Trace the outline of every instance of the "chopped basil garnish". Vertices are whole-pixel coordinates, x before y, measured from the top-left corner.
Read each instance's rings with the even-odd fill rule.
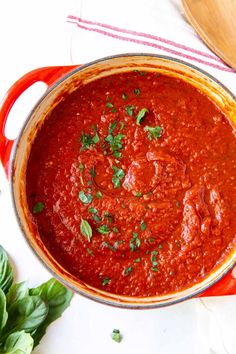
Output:
[[[113,165],[112,168],[114,172],[112,179],[113,185],[114,183],[114,188],[119,188],[120,186],[120,181],[123,177],[124,179],[125,174],[123,170]]]
[[[105,241],[101,244],[103,245],[110,249],[110,250],[114,252],[115,250],[116,252],[116,250],[113,246],[108,243],[108,242]]]
[[[135,263],[139,263],[141,260],[141,258],[139,257],[134,260]]]
[[[151,254],[152,269],[153,271],[156,267],[157,269],[158,262],[156,258],[156,255],[159,253],[156,251],[152,251]]]
[[[108,134],[112,134],[115,129],[116,129],[117,125],[117,121],[113,121],[115,122],[109,124],[108,133]]]
[[[109,110],[113,113],[115,113],[117,111],[114,107],[112,103],[108,101],[107,103],[106,101],[106,106],[111,109]]]
[[[89,248],[87,248],[87,253],[92,256],[94,256],[93,251]]]
[[[140,90],[137,88],[134,89],[134,93],[136,96],[140,95]]]
[[[161,244],[159,244],[158,247],[158,249],[163,249],[163,245]]]
[[[102,197],[102,193],[103,192],[99,191],[96,193],[96,197],[99,199],[103,198]]]
[[[152,237],[151,238],[150,237],[148,241],[151,243],[152,243],[156,240]]]
[[[41,213],[43,210],[45,206],[44,203],[40,202],[38,202],[33,206],[33,210],[32,210],[34,214]]]
[[[133,268],[133,266],[130,266],[124,270],[124,274],[127,275],[132,272]]]
[[[103,225],[98,228],[97,229],[98,232],[102,234],[108,234],[110,231],[109,227],[107,225]]]
[[[122,139],[125,138],[125,135],[121,134],[117,134],[116,136],[111,135],[113,134],[108,134],[105,140],[110,146],[111,151],[113,152],[116,158],[117,158],[121,157],[121,153],[117,150],[120,150],[122,147]],[[118,151],[118,155],[117,153]]]
[[[81,162],[79,165],[79,169],[81,173],[84,171],[84,166]]]
[[[117,227],[113,227],[112,231],[115,233],[118,233],[119,231]]]
[[[147,112],[148,114],[149,112],[150,111],[146,108],[142,108],[138,113],[136,117],[136,122],[139,126],[141,123],[141,122],[145,116]]]
[[[122,93],[122,99],[125,100],[128,98],[127,94],[126,93]]]
[[[82,132],[81,138],[80,140],[82,144],[82,148],[81,149],[82,151],[90,148],[91,145],[94,145],[98,143],[99,141],[99,137],[97,133],[92,137],[90,134]]]
[[[155,272],[158,272],[158,268],[156,267],[152,267],[151,270]]]
[[[82,219],[81,218],[80,229],[80,230],[83,236],[90,242],[90,241],[92,237],[92,229],[90,225],[86,220]]]
[[[140,228],[143,232],[146,228],[146,225],[144,221],[141,221]]]
[[[148,136],[150,141],[151,140],[153,136],[156,139],[160,138],[162,133],[162,128],[159,126],[154,127],[146,126],[145,126],[144,130],[148,132]]]
[[[125,109],[128,115],[131,116],[133,115],[133,111],[135,108],[135,106],[131,105],[129,105],[125,107]]]
[[[122,121],[120,121],[120,130],[123,130],[125,126],[124,122]]]
[[[141,242],[139,238],[138,237],[138,233],[134,232],[133,231],[133,235],[130,241],[130,248],[132,252],[136,250],[136,249],[140,247]]]
[[[107,277],[106,277],[102,279],[102,285],[105,286],[109,284],[111,279]]]
[[[94,166],[90,169],[90,173],[91,177],[93,177],[94,178],[96,174],[95,175],[95,170]]]
[[[96,208],[91,207],[87,209],[89,210],[88,211],[92,214],[97,214],[98,212]]]
[[[107,212],[105,212],[104,215],[104,217],[108,219],[109,223],[113,222],[113,218],[112,215],[111,215]]]
[[[137,197],[142,197],[144,195],[140,192],[136,192],[135,195]]]
[[[111,335],[112,338],[115,342],[120,343],[122,339],[122,337],[120,333],[119,329],[114,329]]]
[[[86,195],[83,190],[79,192],[78,196],[79,198],[82,203],[87,204],[91,203],[92,199],[93,201],[93,196],[90,194],[88,194]]]

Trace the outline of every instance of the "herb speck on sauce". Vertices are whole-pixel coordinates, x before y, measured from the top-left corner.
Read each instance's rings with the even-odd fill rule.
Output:
[[[91,194],[87,194],[87,196],[83,190],[79,192],[78,197],[82,203],[87,204],[91,203],[93,199],[93,196]]]
[[[90,134],[82,132],[81,138],[80,140],[82,145],[81,150],[82,151],[90,148],[90,146],[97,144],[99,141],[100,140],[98,135],[97,133],[92,137]]]
[[[99,191],[96,193],[96,197],[99,199],[103,198],[102,197],[102,193],[103,192]]]
[[[38,202],[33,206],[33,210],[32,210],[34,214],[41,213],[43,210],[45,206],[44,203],[40,202]]]
[[[144,130],[148,132],[148,136],[149,140],[152,140],[152,137],[156,138],[154,139],[159,139],[161,137],[162,133],[162,128],[159,126],[154,127],[146,126],[145,126]]]
[[[125,107],[125,109],[127,113],[129,116],[133,116],[133,112],[135,108],[135,106],[131,105],[129,105]]]
[[[102,286],[105,286],[109,284],[111,280],[110,278],[106,277],[105,276],[102,280]]]
[[[124,275],[127,275],[131,273],[133,269],[133,266],[131,266],[127,267],[124,271]]]
[[[140,95],[140,90],[137,88],[134,89],[134,93],[136,96]]]
[[[114,187],[114,188],[118,188],[120,187],[120,183],[121,179],[123,179],[125,175],[124,171],[116,166],[113,165],[112,168],[114,172],[113,175],[112,180]]]
[[[140,229],[143,231],[147,230],[146,229],[146,223],[142,220],[140,225]]]
[[[98,226],[97,230],[99,233],[104,234],[108,234],[110,231],[109,227],[107,225],[103,225],[99,227]]]
[[[80,229],[80,230],[82,234],[87,240],[88,241],[90,242],[92,237],[92,229],[89,223],[85,220],[81,218]]]
[[[149,113],[149,110],[146,108],[142,108],[138,113],[136,117],[136,124],[139,125],[140,125],[146,114],[147,113]]]

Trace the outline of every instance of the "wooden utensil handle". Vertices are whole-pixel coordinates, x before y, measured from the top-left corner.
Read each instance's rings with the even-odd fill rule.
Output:
[[[78,66],[55,66],[53,67],[45,67],[36,69],[26,74],[13,84],[11,88],[7,92],[0,105],[0,159],[7,175],[9,178],[10,170],[10,156],[14,140],[9,140],[5,135],[5,128],[8,117],[12,107],[20,95],[29,87],[36,82],[41,81],[47,84],[48,88],[53,84],[59,79],[72,70]]]

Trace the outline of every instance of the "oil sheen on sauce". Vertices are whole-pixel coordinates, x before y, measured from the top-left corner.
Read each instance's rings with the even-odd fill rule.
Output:
[[[112,293],[134,296],[152,296],[175,292],[191,286],[204,278],[226,258],[235,246],[236,224],[236,142],[233,129],[226,117],[209,98],[190,85],[178,79],[150,72],[134,71],[102,78],[79,88],[59,103],[46,120],[33,143],[26,173],[27,199],[32,218],[44,243],[59,263],[72,274],[88,284]]]

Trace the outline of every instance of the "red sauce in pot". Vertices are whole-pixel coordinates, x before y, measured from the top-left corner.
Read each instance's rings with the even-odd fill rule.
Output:
[[[103,78],[79,88],[59,103],[44,123],[33,144],[27,168],[26,179],[28,205],[42,240],[53,255],[64,268],[86,283],[109,292],[134,296],[151,296],[175,292],[199,282],[223,262],[235,245],[236,225],[236,142],[233,129],[226,117],[208,97],[190,85],[178,79],[153,73],[135,71]]]

